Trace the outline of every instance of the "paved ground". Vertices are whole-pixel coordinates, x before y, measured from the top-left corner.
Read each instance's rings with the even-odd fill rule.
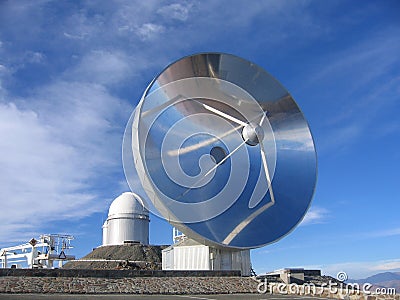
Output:
[[[310,297],[302,296],[304,297],[296,296],[275,295],[265,294],[230,294],[208,295],[101,295],[97,294],[93,295],[60,294],[0,294],[0,299],[4,300],[29,299],[49,299],[70,300],[74,299],[81,300],[91,300],[95,299],[108,300],[114,299],[118,300],[137,299],[144,299],[175,300],[229,300],[234,299],[243,300],[247,299],[260,300],[266,299],[271,300],[283,300],[287,299],[308,300],[326,299],[327,298]]]

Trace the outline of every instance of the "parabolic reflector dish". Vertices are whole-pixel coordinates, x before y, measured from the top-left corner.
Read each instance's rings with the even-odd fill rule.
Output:
[[[205,53],[185,57],[169,65],[149,85],[135,110],[127,127],[124,142],[129,141],[129,147],[124,146],[124,166],[129,184],[134,180],[127,169],[134,165],[141,183],[150,201],[148,208],[152,211],[156,210],[167,220],[188,236],[204,244],[237,248],[255,248],[274,242],[292,230],[303,218],[311,202],[316,182],[316,155],[312,136],[305,118],[296,103],[286,89],[275,79],[260,67],[237,56],[218,53]]]

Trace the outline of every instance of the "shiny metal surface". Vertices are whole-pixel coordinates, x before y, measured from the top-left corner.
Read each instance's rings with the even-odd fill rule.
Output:
[[[306,120],[292,97],[280,83],[264,70],[253,63],[232,55],[216,53],[205,53],[182,58],[169,66],[149,85],[135,111],[132,122],[131,136],[133,156],[124,152],[124,166],[130,165],[125,159],[133,159],[140,180],[151,202],[150,206],[157,209],[161,215],[185,234],[201,243],[239,248],[250,248],[259,247],[275,241],[289,232],[301,221],[309,206],[313,195],[316,179],[316,155],[313,140]]]

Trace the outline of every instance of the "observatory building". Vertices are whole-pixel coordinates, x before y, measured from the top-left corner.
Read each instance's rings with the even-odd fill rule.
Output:
[[[174,244],[162,251],[162,269],[165,270],[240,270],[243,277],[244,276],[250,276],[252,268],[250,257],[250,250],[239,250],[226,247],[214,247],[205,245],[187,237],[175,228],[173,228],[173,234]]]
[[[103,239],[102,246],[113,245],[120,245],[130,243],[139,243],[145,245],[149,245],[149,213],[143,204],[143,200],[136,195],[130,192],[125,192],[115,199],[110,206],[107,219],[102,226],[103,232]]]

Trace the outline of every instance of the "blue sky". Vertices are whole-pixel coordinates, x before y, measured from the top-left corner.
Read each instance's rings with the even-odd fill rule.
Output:
[[[79,258],[101,243],[101,227],[111,201],[127,188],[121,162],[121,144],[125,125],[146,86],[167,64],[189,54],[211,51],[235,54],[258,64],[272,74],[289,90],[304,112],[313,133],[318,153],[319,171],[317,186],[312,206],[303,223],[292,233],[277,243],[252,251],[252,262],[258,273],[280,268],[297,266],[321,268],[324,273],[334,275],[339,271],[346,271],[351,278],[359,278],[383,271],[400,270],[400,193],[399,189],[400,133],[400,26],[399,1],[252,1],[150,1],[0,1],[0,247],[21,243],[42,233],[65,232],[75,235],[75,253]],[[156,244],[171,243],[172,228],[163,220],[153,216],[150,227],[150,241]]]

